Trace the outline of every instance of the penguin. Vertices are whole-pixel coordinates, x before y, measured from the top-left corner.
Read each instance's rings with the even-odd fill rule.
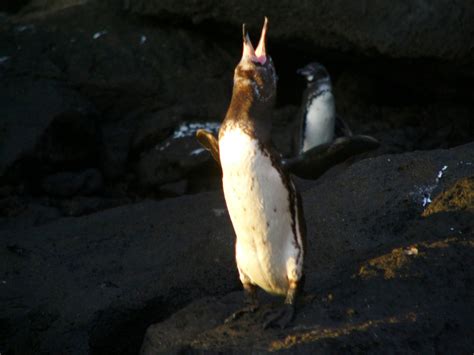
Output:
[[[375,138],[365,135],[354,135],[346,122],[336,114],[335,103],[330,75],[325,67],[321,63],[313,62],[297,70],[297,74],[304,76],[306,80],[307,86],[304,92],[299,117],[300,126],[294,146],[295,156],[282,159],[282,165],[298,177],[306,179],[316,179],[333,166],[343,162],[352,156],[372,150],[378,147],[379,143]]]
[[[239,277],[243,287],[247,306],[233,314],[227,321],[237,318],[242,313],[254,311],[258,306],[255,292],[258,287],[271,294],[285,296],[284,305],[273,312],[263,326],[279,326],[283,328],[293,319],[296,299],[303,286],[303,263],[305,255],[305,239],[306,229],[301,199],[288,173],[282,167],[279,153],[273,148],[270,135],[272,112],[276,96],[277,75],[271,58],[266,51],[266,37],[269,19],[265,18],[258,47],[254,50],[244,23],[243,28],[243,55],[234,72],[234,81],[231,101],[219,132],[218,139],[219,158],[222,170],[223,190],[227,207],[236,236],[235,255]]]
[[[334,96],[332,90],[332,82],[328,71],[323,65],[317,62],[313,62],[297,70],[297,74],[302,75],[306,80],[307,86],[303,95],[302,106],[299,119],[300,127],[298,137],[296,151],[300,153],[305,152],[314,147],[332,142],[335,137],[351,137],[353,134],[347,123],[339,116],[336,113]]]
[[[302,153],[316,146],[332,142],[334,138],[336,119],[335,100],[332,91],[332,83],[328,72],[324,66],[315,62],[307,65],[303,68],[299,69],[297,73],[305,77],[307,83],[307,87],[303,95],[303,103],[301,111],[299,135],[297,151]]]

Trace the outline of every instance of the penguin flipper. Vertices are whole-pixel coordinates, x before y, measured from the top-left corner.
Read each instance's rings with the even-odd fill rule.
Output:
[[[371,136],[359,135],[349,137],[341,137],[334,140],[333,142],[317,146],[292,158],[282,160],[283,166],[291,173],[301,178],[308,179],[316,179],[332,167],[343,162],[352,156],[372,150],[379,146],[379,142]]]
[[[330,148],[331,150],[334,149],[339,151],[342,150],[346,152],[351,156],[363,153],[377,148],[380,146],[380,142],[375,138],[371,136],[365,135],[352,135],[348,137],[342,137],[335,140],[332,144]]]
[[[353,133],[346,121],[340,116],[336,114],[335,127],[335,136],[338,137],[348,137],[353,136]]]
[[[332,143],[327,143],[315,147],[294,157],[282,159],[282,165],[285,170],[301,178],[308,179],[315,179],[322,175],[327,170],[333,165],[329,156],[328,151]]]
[[[209,151],[217,163],[220,164],[219,150],[219,146],[217,138],[210,132],[206,130],[202,129],[198,129],[196,133],[196,137],[198,141],[205,149]]]

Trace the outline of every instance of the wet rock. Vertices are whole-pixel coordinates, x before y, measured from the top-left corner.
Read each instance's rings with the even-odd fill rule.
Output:
[[[307,3],[280,2],[278,7],[269,2],[256,2],[239,0],[222,2],[207,1],[203,2],[176,1],[140,0],[131,2],[128,8],[134,13],[166,19],[173,17],[186,18],[194,24],[208,22],[229,24],[237,27],[246,22],[259,27],[264,16],[268,16],[271,24],[270,38],[291,41],[300,41],[311,46],[342,51],[354,51],[365,54],[371,54],[375,51],[393,57],[409,57],[413,58],[434,57],[446,59],[463,59],[472,58],[472,53],[474,25],[470,19],[474,14],[474,10],[469,1],[454,3],[441,0],[425,3],[394,3],[389,1],[360,3],[356,4],[350,1]]]
[[[48,176],[43,180],[42,185],[44,192],[53,196],[66,197],[77,195],[88,195],[95,194],[101,191],[103,187],[103,179],[101,173],[95,169],[89,169],[78,173],[74,172],[63,172]]]

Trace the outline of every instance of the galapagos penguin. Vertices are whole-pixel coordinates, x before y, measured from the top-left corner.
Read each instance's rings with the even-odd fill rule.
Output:
[[[303,95],[303,102],[301,111],[299,137],[297,151],[302,153],[316,146],[332,142],[334,138],[336,116],[335,103],[330,76],[325,67],[318,63],[314,62],[307,65],[303,68],[299,69],[297,73],[305,77],[307,83],[307,87]]]
[[[296,298],[303,285],[303,262],[305,254],[305,224],[301,199],[288,173],[282,168],[280,156],[271,144],[271,128],[272,110],[276,96],[276,86],[277,78],[272,60],[266,51],[266,35],[269,21],[265,19],[259,43],[255,50],[243,25],[243,55],[234,72],[234,82],[231,102],[219,132],[218,146],[225,200],[236,235],[235,251],[238,271],[244,290],[248,306],[242,312],[254,310],[257,306],[255,294],[257,286],[269,293],[285,296],[284,306],[272,313],[266,325],[277,325],[284,328],[293,318]],[[231,319],[236,317],[241,311],[234,313]]]

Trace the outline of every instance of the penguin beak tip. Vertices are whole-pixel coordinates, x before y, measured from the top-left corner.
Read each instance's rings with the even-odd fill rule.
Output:
[[[258,45],[256,49],[253,48],[245,23],[242,25],[243,45],[243,55],[242,59],[249,59],[253,62],[262,64],[262,65],[266,63],[267,59],[266,50],[266,36],[268,25],[268,19],[265,15],[264,23]]]
[[[259,43],[255,52],[258,61],[262,64],[263,64],[267,61],[266,54],[266,39],[268,27],[268,23],[269,23],[268,19],[265,15],[264,19],[264,23],[262,29],[260,38]]]
[[[246,26],[246,25],[244,22],[242,25],[242,34],[243,42],[245,43],[249,41],[249,37],[248,32]]]

